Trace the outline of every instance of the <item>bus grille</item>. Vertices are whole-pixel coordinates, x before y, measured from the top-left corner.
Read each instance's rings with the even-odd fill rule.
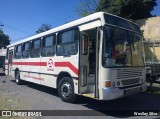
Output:
[[[136,84],[140,82],[140,78],[136,78],[134,79],[129,79],[123,80],[120,82],[124,85],[127,85]]]
[[[132,69],[118,69],[117,72],[117,79],[125,79],[130,78],[130,79],[135,77],[139,77],[142,76],[142,69],[136,68]]]

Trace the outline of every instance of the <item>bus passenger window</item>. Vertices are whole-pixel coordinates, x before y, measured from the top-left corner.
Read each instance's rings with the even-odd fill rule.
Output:
[[[21,59],[22,54],[22,50],[21,46],[23,45],[18,45],[16,48],[15,55],[16,60],[17,59]]]
[[[30,53],[30,57],[33,58],[41,57],[40,56],[41,42],[41,40],[40,39],[32,41],[31,49]]]
[[[55,35],[51,35],[51,36],[44,37],[43,41],[42,42],[42,46],[41,55],[44,57],[50,56],[54,56],[55,52],[55,48],[56,36]]]
[[[28,43],[24,43],[23,46],[23,50],[22,57],[25,58],[29,58],[29,54],[30,46],[30,42],[26,42]]]
[[[76,55],[78,51],[78,41],[77,43],[78,39],[78,33],[79,33],[77,29],[76,30],[72,30],[61,33],[58,34],[57,53],[58,56],[65,56]]]

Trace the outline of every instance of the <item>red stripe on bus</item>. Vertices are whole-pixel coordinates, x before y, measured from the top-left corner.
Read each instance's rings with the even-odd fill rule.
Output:
[[[78,74],[78,69],[73,65],[69,62],[55,62],[55,67],[67,67],[71,69],[77,76]],[[47,62],[12,62],[12,65],[23,65],[36,66],[47,66]],[[5,63],[6,65],[9,63]]]
[[[78,69],[73,65],[69,62],[55,62],[55,66],[58,67],[69,67],[77,76],[78,74]]]
[[[37,66],[47,66],[47,63],[45,62],[12,62],[12,65],[24,65]]]

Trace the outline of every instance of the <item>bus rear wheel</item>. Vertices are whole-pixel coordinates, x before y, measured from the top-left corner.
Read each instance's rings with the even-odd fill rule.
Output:
[[[15,80],[16,84],[20,85],[21,83],[22,85],[22,82],[20,78],[20,72],[18,70],[16,73]]]
[[[75,101],[76,97],[75,93],[74,92],[74,85],[72,79],[68,77],[65,77],[61,79],[58,85],[58,91],[59,97],[63,100],[61,101],[72,103]]]

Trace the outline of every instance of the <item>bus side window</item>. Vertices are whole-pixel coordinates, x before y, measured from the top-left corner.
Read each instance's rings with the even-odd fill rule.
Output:
[[[78,42],[79,36],[78,38],[79,34],[78,29],[73,29],[75,30],[71,30],[64,32],[58,34],[57,49],[57,55],[60,56],[65,56],[76,55],[78,51]]]
[[[17,59],[21,59],[22,55],[22,45],[17,45],[15,51],[15,58]]]
[[[39,39],[35,39],[37,40],[33,40],[32,43],[30,52],[30,56],[31,58],[35,58],[40,57],[41,44],[41,40]]]
[[[30,46],[30,44],[32,43],[28,42],[23,44],[23,48],[22,57],[25,58],[29,58]]]
[[[55,50],[56,36],[54,35],[50,35],[45,37],[44,37],[42,41],[42,48],[41,53],[42,57],[54,56],[55,54]]]

